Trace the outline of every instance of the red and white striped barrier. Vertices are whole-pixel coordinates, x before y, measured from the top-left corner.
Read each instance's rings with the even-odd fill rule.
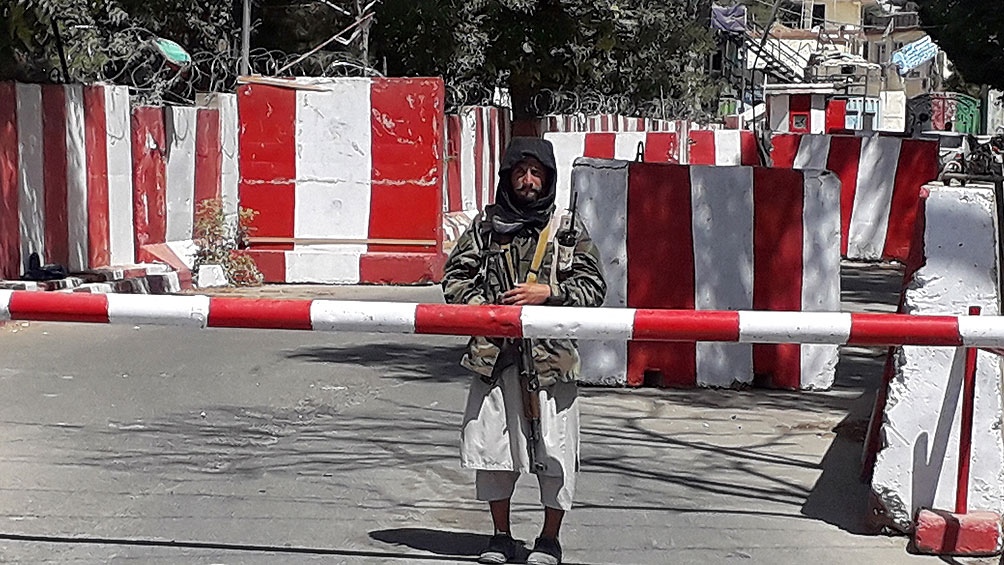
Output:
[[[510,138],[510,112],[505,109],[490,107],[463,107],[457,115],[446,116],[447,129],[446,142],[448,162],[444,186],[444,212],[481,211],[487,205],[493,203],[498,177],[499,163]]]
[[[128,264],[134,261],[131,159],[129,127],[129,96],[127,87],[100,85],[44,85],[0,83],[0,278],[16,278],[22,273],[30,253],[38,252],[44,262],[61,264],[75,271],[115,264]]]
[[[195,214],[199,202],[208,199],[221,199],[226,213],[235,215],[237,208],[237,118],[236,95],[217,95],[215,108],[175,107],[139,107],[132,111],[133,197],[136,249],[140,261],[148,261],[152,258],[143,246],[162,243],[191,240],[194,234]]]
[[[938,176],[938,148],[936,142],[880,136],[863,137],[838,135],[774,135],[772,157],[774,167],[792,167],[798,169],[825,169],[836,173],[841,182],[841,252],[847,258],[868,260],[891,259],[907,262],[916,234],[921,187]]]
[[[555,132],[642,132],[647,131],[678,132],[687,131],[696,124],[682,120],[669,120],[623,116],[614,114],[604,114],[587,116],[583,114],[546,115],[541,121],[541,129],[542,133]]]
[[[684,133],[674,132],[567,133],[546,133],[544,137],[553,143],[559,173],[556,204],[560,207],[567,207],[570,203],[570,172],[576,157],[587,157],[603,159],[636,160],[640,157],[644,162],[727,166],[732,165],[755,165],[759,161],[754,134],[745,130],[691,130]],[[687,144],[680,143],[681,139],[687,139]]]
[[[776,310],[831,311],[839,308],[839,190],[834,176],[828,173],[746,167],[685,166],[583,159],[576,163],[572,176],[582,217],[599,249],[608,286],[605,306],[713,310]],[[736,347],[711,344],[671,346],[637,343],[627,347],[619,341],[583,346],[583,366],[591,369],[582,379],[600,384],[642,385],[648,372],[661,372],[661,386],[724,386],[753,382],[781,388],[827,388],[832,384],[837,357],[835,346]]]
[[[698,311],[620,308],[584,308],[529,306],[484,306],[321,300],[254,299],[200,296],[116,295],[87,295],[0,290],[0,320],[17,320],[227,328],[274,329],[403,334],[454,335],[480,335],[496,337],[683,342],[705,341],[762,344],[898,345],[1004,347],[1004,317],[932,316],[829,312]]]
[[[442,260],[442,199],[444,148],[443,83],[441,79],[340,78],[336,79],[298,79],[285,86],[250,84],[239,88],[241,205],[259,211],[252,236],[252,252],[267,281],[334,283],[418,282],[437,279]]]
[[[1004,513],[1004,441],[1001,434],[1002,396],[1000,348],[992,343],[1000,340],[997,234],[993,188],[986,187],[947,187],[932,182],[925,202],[924,263],[914,274],[903,296],[903,311],[917,319],[954,320],[941,331],[953,331],[956,323],[962,345],[994,349],[997,354],[979,351],[976,358],[971,435],[972,443],[968,483],[962,492],[958,489],[959,441],[962,436],[963,386],[967,354],[961,349],[904,346],[895,353],[893,370],[879,399],[887,398],[874,415],[866,455],[876,455],[871,475],[872,506],[868,513],[873,524],[910,532],[920,508],[954,508],[961,494],[969,508]],[[982,316],[964,316],[971,305],[982,308]]]
[[[779,133],[794,133],[821,134],[846,128],[846,100],[839,100],[823,94],[798,93],[794,94],[782,93],[769,94],[767,111],[770,130]]]

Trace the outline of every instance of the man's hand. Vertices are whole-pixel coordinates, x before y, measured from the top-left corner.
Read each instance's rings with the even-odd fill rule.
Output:
[[[506,305],[535,305],[544,304],[547,299],[551,296],[551,290],[549,285],[543,284],[532,284],[522,283],[502,295],[501,302]]]

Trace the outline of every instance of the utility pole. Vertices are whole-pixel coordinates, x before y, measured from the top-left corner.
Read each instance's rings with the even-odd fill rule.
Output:
[[[369,20],[362,24],[360,31],[360,43],[359,48],[360,56],[365,66],[369,67],[368,50],[368,45],[370,22],[373,20]],[[360,20],[365,16],[364,11],[365,9],[362,0],[355,0],[356,12],[357,19]]]
[[[250,74],[249,56],[250,48],[250,20],[251,4],[250,0],[243,0],[242,29],[242,51],[240,71],[240,76],[246,76]]]

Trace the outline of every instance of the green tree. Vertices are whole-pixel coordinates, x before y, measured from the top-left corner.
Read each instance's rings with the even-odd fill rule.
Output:
[[[605,110],[657,115],[689,113],[693,116],[702,114],[719,92],[704,71],[704,63],[716,45],[708,27],[710,1],[697,0],[383,0],[373,32],[375,54],[386,59],[389,72],[394,75],[443,75],[452,87],[464,91],[457,103],[483,102],[497,86],[509,88],[516,119],[529,117],[555,105],[555,97],[574,95],[578,101],[603,100]]]
[[[986,3],[973,0],[917,0],[921,20],[926,31],[946,53],[967,82],[988,85],[998,89],[1004,89],[1004,73],[999,72],[1004,68],[1004,10],[999,9],[999,3],[993,2]]]
[[[144,73],[156,74],[163,60],[158,58],[149,40],[159,37],[173,40],[191,53],[228,53],[233,49],[236,32],[234,0],[18,0],[0,5],[0,57],[0,80],[19,80],[35,82],[112,80],[123,85],[154,78],[139,76]],[[65,74],[60,59],[60,39],[67,68]],[[191,83],[194,77],[188,76],[184,80]]]

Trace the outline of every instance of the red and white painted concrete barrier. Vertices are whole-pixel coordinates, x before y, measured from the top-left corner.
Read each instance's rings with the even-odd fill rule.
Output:
[[[241,205],[259,211],[252,236],[252,253],[267,281],[335,283],[436,281],[442,262],[442,200],[444,149],[443,83],[441,79],[344,79],[298,79],[285,86],[249,84],[239,88]]]
[[[1004,317],[984,316],[968,321],[966,316],[925,316],[832,312],[716,311],[616,308],[581,308],[533,306],[486,306],[319,300],[258,299],[199,296],[86,295],[0,290],[0,320],[21,320],[228,328],[273,329],[372,333],[543,338],[590,340],[612,339],[690,343],[700,341],[763,344],[893,345],[958,346],[962,345],[1004,347]]]
[[[236,95],[218,95],[213,102],[216,107],[138,107],[132,112],[133,197],[136,248],[140,261],[152,260],[143,247],[147,245],[192,240],[198,204],[207,199],[221,199],[225,212],[232,216],[237,211],[237,120]]]
[[[741,310],[830,311],[839,309],[839,187],[830,173],[747,167],[686,166],[582,159],[576,163],[572,176],[582,216],[599,249],[608,286],[605,306],[684,309],[707,310]],[[837,357],[837,347],[822,345],[759,347],[706,344],[671,346],[613,341],[583,346],[583,380],[600,384],[641,385],[649,371],[659,372],[661,386],[732,386],[737,383],[753,383],[790,389],[827,388],[832,384]]]
[[[846,100],[838,100],[827,94],[795,93],[796,94],[776,93],[768,96],[768,118],[771,131],[781,133],[794,133],[821,134],[846,128]]]
[[[957,348],[905,347],[897,351],[894,378],[889,383],[880,436],[881,440],[872,475],[871,486],[875,506],[870,514],[878,524],[910,532],[918,508],[955,508],[965,351]],[[904,311],[915,319],[953,319],[961,338],[959,345],[994,348],[1002,336],[1000,322],[995,208],[992,188],[946,187],[931,183],[925,207],[925,264],[915,273],[904,297]],[[1004,509],[1004,441],[1001,434],[1001,357],[982,350],[977,355],[971,453],[967,494],[968,508],[1001,513]],[[983,316],[965,316],[969,306],[980,306]]]
[[[493,202],[500,159],[510,139],[511,113],[508,109],[483,106],[462,107],[457,114],[446,116],[446,153],[448,164],[445,178],[443,199],[445,212],[478,211]],[[692,126],[688,122],[650,119],[607,114],[594,116],[576,115],[553,115],[542,118],[542,132],[676,132],[685,136]]]
[[[774,135],[772,157],[774,167],[792,167],[798,169],[825,169],[836,173],[841,183],[841,234],[843,255],[851,259],[907,261],[914,238],[920,206],[920,190],[924,184],[935,179],[938,173],[937,142],[883,136],[807,135]]]
[[[461,108],[458,114],[447,116],[446,144],[447,166],[444,187],[444,212],[480,211],[493,202],[498,178],[499,163],[510,138],[510,112],[504,108],[474,106]]]
[[[1001,516],[997,512],[981,511],[962,513],[951,513],[946,511],[925,509],[918,513],[913,539],[914,548],[921,553],[949,556],[960,556],[977,557],[999,555],[1004,551],[1004,535],[1002,531]]]
[[[127,87],[103,85],[44,85],[0,83],[0,278],[17,278],[23,271],[30,253],[37,252],[45,263],[59,263],[74,271],[134,261],[131,158],[129,127],[129,96]]]
[[[753,132],[744,130],[699,130],[691,129],[684,132],[561,133],[548,133],[543,136],[553,144],[558,167],[557,202],[558,207],[567,207],[570,203],[570,171],[576,158],[585,157],[605,159],[636,160],[640,157],[644,162],[707,165],[753,165],[758,163],[758,156]]]
[[[587,116],[583,114],[562,114],[545,116],[541,121],[541,129],[542,133],[555,132],[639,132],[650,131],[673,132],[685,132],[696,125],[683,120],[668,120],[625,116],[614,114],[604,114]]]

